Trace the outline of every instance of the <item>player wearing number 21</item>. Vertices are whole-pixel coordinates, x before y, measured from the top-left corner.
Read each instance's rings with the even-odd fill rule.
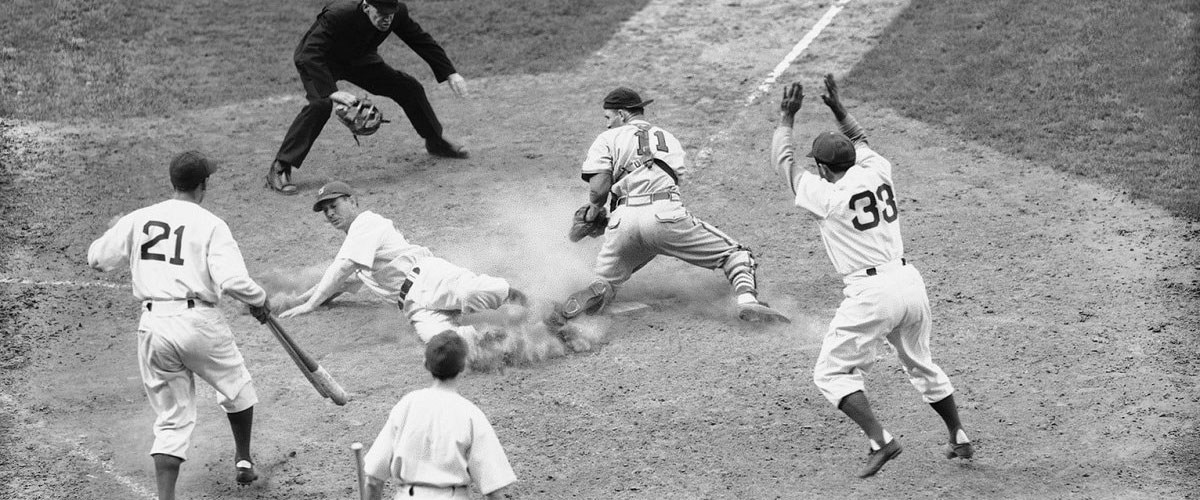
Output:
[[[821,97],[839,123],[839,132],[823,132],[816,137],[809,155],[815,160],[814,173],[794,165],[791,139],[795,115],[801,108],[804,90],[798,82],[786,87],[781,105],[779,125],[774,132],[772,150],[776,170],[783,175],[794,196],[794,203],[815,217],[827,252],[837,272],[843,276],[844,298],[826,332],[813,372],[813,381],[824,396],[861,427],[871,444],[866,464],[857,475],[868,478],[901,452],[900,444],[878,421],[865,394],[864,376],[876,360],[876,347],[885,341],[892,345],[912,385],[945,422],[950,437],[944,453],[947,458],[971,458],[974,449],[961,425],[950,379],[932,359],[929,344],[932,327],[931,309],[921,274],[904,257],[891,163],[868,146],[865,131],[843,107],[833,75],[825,76],[826,94]]]
[[[145,391],[157,417],[153,427],[155,438],[150,453],[154,460],[159,500],[172,500],[181,463],[186,459],[192,431],[196,425],[195,375],[216,389],[218,403],[227,414],[235,444],[235,481],[247,485],[257,478],[250,452],[253,409],[258,400],[248,369],[220,310],[215,307],[222,293],[250,305],[251,313],[262,322],[270,312],[265,291],[250,278],[239,249],[224,221],[200,206],[216,166],[199,152],[187,151],[175,157],[169,168],[174,197],[118,218],[106,232],[88,247],[88,265],[100,271],[112,271],[125,261],[131,269],[133,295],[142,302],[138,334],[138,360]]]

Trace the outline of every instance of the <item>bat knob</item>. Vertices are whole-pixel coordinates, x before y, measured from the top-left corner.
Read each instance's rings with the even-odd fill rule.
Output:
[[[352,450],[359,450],[363,449],[363,444],[359,442],[355,442],[350,446]]]

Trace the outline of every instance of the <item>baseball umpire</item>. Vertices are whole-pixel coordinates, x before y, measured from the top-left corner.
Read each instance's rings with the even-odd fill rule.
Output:
[[[133,295],[143,302],[138,332],[138,358],[144,389],[157,416],[154,426],[155,439],[151,452],[155,465],[159,499],[173,500],[180,466],[185,459],[196,420],[195,375],[216,389],[219,404],[227,413],[235,444],[235,478],[238,484],[249,484],[257,478],[250,452],[253,408],[259,400],[242,356],[217,304],[222,293],[250,305],[251,314],[263,322],[271,312],[265,291],[249,277],[240,251],[226,223],[201,206],[215,165],[199,152],[189,151],[174,157],[169,169],[175,197],[118,218],[108,230],[88,247],[88,265],[102,271],[111,271],[124,261],[131,267]]]
[[[575,214],[579,225],[605,219],[606,208],[612,209],[603,228],[604,241],[594,267],[596,278],[589,286],[571,295],[543,319],[547,327],[569,341],[575,332],[569,320],[583,314],[599,313],[616,292],[616,288],[658,255],[668,255],[705,269],[721,269],[736,291],[739,318],[746,321],[789,321],[786,317],[757,299],[756,260],[751,250],[711,225],[695,217],[684,207],[678,184],[680,177],[685,174],[685,150],[673,134],[648,122],[644,117],[644,108],[654,100],[644,100],[632,89],[619,87],[607,94],[602,104],[607,129],[594,140],[582,165],[582,179],[589,184],[589,202]],[[578,238],[574,229],[572,239]]]
[[[308,102],[293,121],[267,174],[267,187],[284,194],[295,194],[296,188],[291,182],[291,170],[301,166],[330,116],[335,104],[330,96],[337,91],[336,80],[346,80],[373,94],[385,96],[399,104],[417,132],[425,141],[427,151],[433,155],[452,158],[468,158],[468,152],[464,147],[447,140],[423,87],[414,77],[391,67],[378,55],[377,48],[391,33],[395,34],[429,65],[439,83],[448,81],[453,92],[461,97],[467,94],[465,80],[458,72],[442,47],[409,16],[407,5],[396,0],[335,0],[324,7],[295,49],[294,62],[305,90]]]
[[[824,80],[827,93],[821,97],[838,121],[839,131],[822,132],[814,139],[810,155],[816,164],[812,172],[795,166],[791,141],[795,116],[804,98],[802,84],[794,83],[785,89],[781,104],[779,124],[773,135],[772,152],[776,169],[784,177],[794,196],[794,203],[809,212],[816,219],[831,262],[844,279],[844,298],[830,323],[813,371],[813,380],[824,396],[861,427],[871,443],[867,462],[858,477],[873,476],[887,462],[901,453],[901,444],[877,421],[865,392],[864,377],[876,360],[876,349],[884,340],[892,345],[913,386],[945,422],[950,437],[944,453],[947,458],[972,458],[974,448],[961,425],[950,379],[932,359],[929,344],[932,327],[931,310],[922,275],[904,256],[896,194],[892,178],[892,164],[868,145],[865,131],[841,103],[835,78],[828,74]]]
[[[364,286],[379,295],[394,302],[404,311],[421,340],[426,343],[434,336],[445,331],[455,331],[471,345],[470,359],[472,368],[481,369],[493,362],[501,362],[502,353],[488,349],[504,338],[502,329],[481,331],[470,325],[461,324],[461,315],[486,310],[495,310],[506,304],[527,305],[528,298],[504,279],[475,273],[435,256],[428,248],[411,243],[396,229],[393,221],[371,211],[361,209],[353,189],[342,181],[326,183],[318,192],[312,211],[323,213],[331,226],[347,234],[332,264],[328,267],[320,281],[299,297],[303,303],[283,312],[279,317],[286,318],[310,312],[342,293]]]

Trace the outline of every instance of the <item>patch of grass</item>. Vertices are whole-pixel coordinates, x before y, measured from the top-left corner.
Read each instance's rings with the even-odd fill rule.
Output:
[[[171,0],[98,0],[87,2],[46,2],[42,0],[5,0],[0,10],[6,21],[0,29],[0,115],[25,119],[112,118],[170,113],[180,109],[201,108],[272,95],[303,93],[292,62],[293,49],[327,0],[266,0],[255,2],[224,0],[175,1]],[[468,77],[501,74],[534,73],[567,69],[600,47],[627,16],[641,9],[648,0],[583,0],[575,1],[529,0],[518,2],[454,0],[423,0],[408,3],[415,19],[447,49],[459,70]],[[412,53],[394,36],[380,50],[399,67],[421,78],[432,79],[428,66],[414,56],[395,60],[396,54]]]
[[[1197,27],[1200,4],[1192,0],[1170,0],[1146,3],[1109,0],[954,2],[915,0],[881,37],[880,44],[848,74],[857,97],[883,103],[917,119],[937,123],[968,139],[981,141],[1000,150],[1098,181],[1192,219],[1200,218],[1200,174],[1197,170],[1200,147],[1200,37]]]

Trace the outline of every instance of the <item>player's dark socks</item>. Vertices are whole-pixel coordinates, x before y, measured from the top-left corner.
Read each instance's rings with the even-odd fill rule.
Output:
[[[235,460],[251,460],[250,447],[252,431],[253,417],[253,406],[240,412],[227,414],[235,443]]]
[[[952,394],[935,403],[930,403],[930,405],[944,421],[947,427],[950,438],[949,442],[956,443],[956,434],[962,427],[953,394]]]
[[[175,488],[180,469],[183,459],[171,455],[161,454],[152,454],[155,465],[157,493],[160,500],[174,500],[175,496]]]
[[[868,399],[862,391],[857,391],[844,397],[839,403],[838,408],[860,426],[869,439],[881,446],[887,444],[883,427],[874,415]]]

